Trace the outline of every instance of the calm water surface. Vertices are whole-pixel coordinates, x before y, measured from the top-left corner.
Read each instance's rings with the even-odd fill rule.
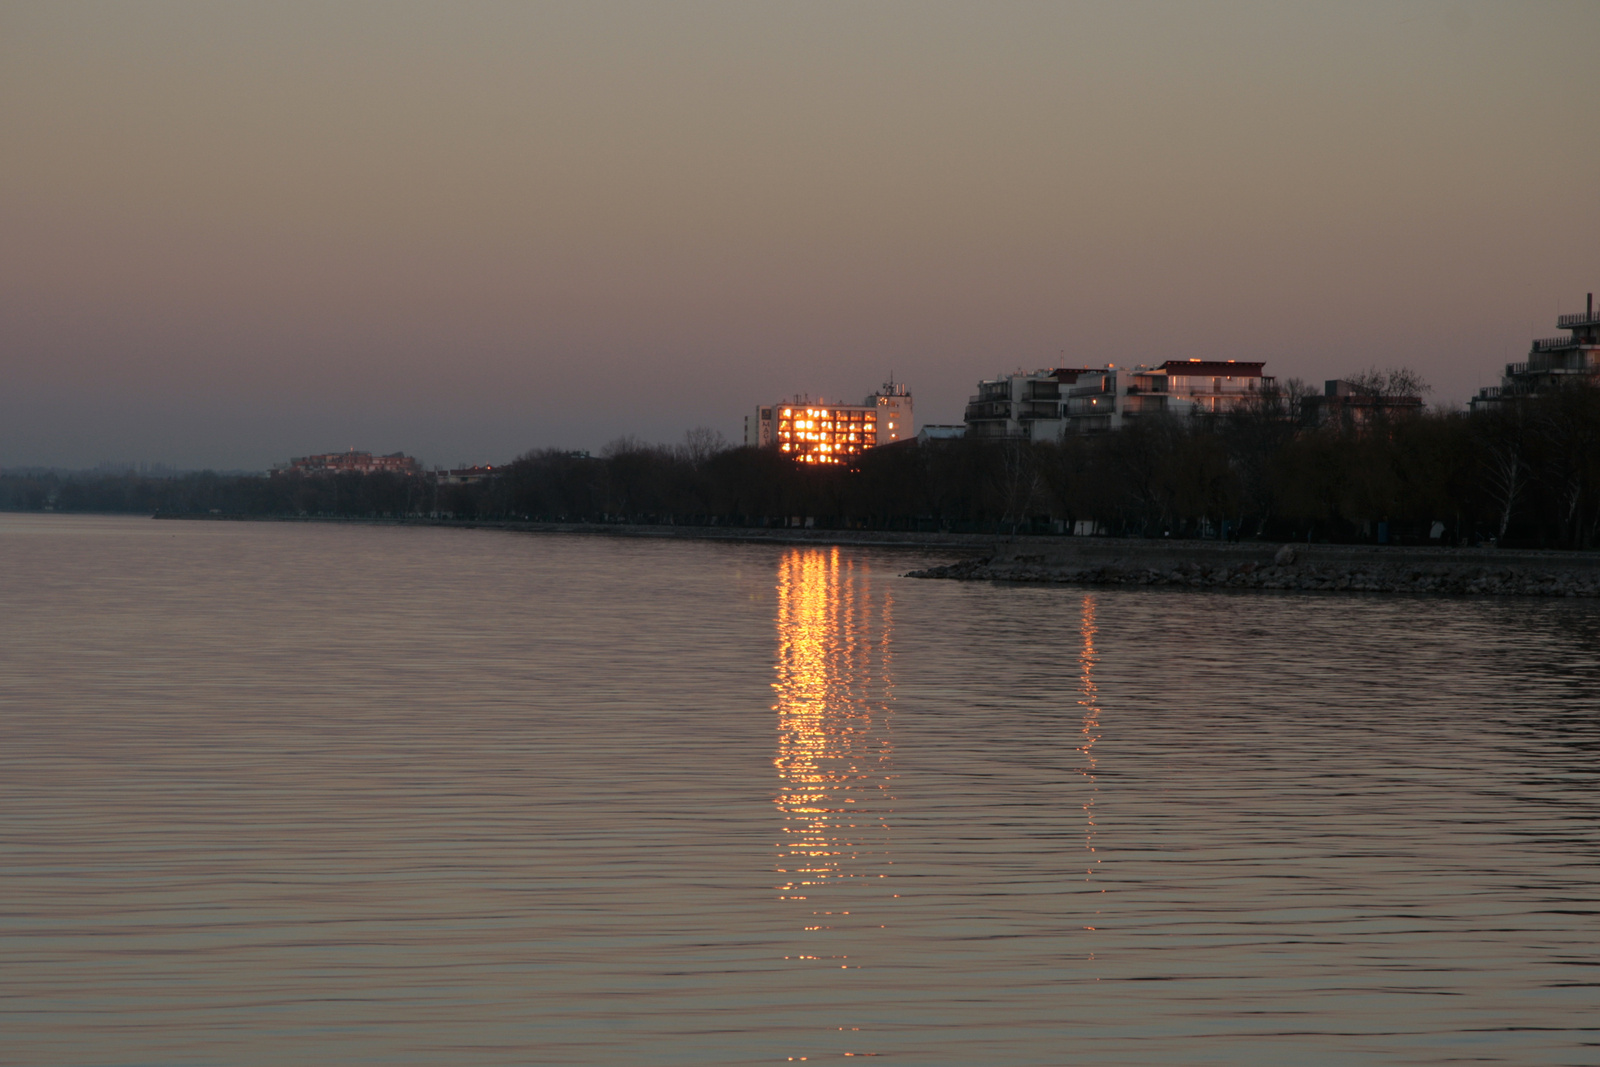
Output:
[[[1282,596],[968,585],[898,578],[922,559],[906,553],[531,536],[482,531],[0,515],[0,1064],[752,1064],[874,1056],[909,1064],[1600,1063],[1600,612],[1586,602]]]

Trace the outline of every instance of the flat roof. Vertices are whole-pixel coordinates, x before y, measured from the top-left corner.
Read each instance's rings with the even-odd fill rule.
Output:
[[[1264,362],[1222,361],[1192,360],[1167,360],[1158,369],[1166,371],[1170,375],[1253,377],[1261,377]]]

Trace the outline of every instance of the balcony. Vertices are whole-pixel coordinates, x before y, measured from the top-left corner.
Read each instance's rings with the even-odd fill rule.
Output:
[[[1553,338],[1538,339],[1533,342],[1532,351],[1539,352],[1556,350],[1580,346],[1585,343],[1571,337],[1561,338]]]
[[[1018,418],[1022,420],[1057,419],[1061,418],[1061,407],[1059,403],[1041,402],[1026,402],[1019,405]]]
[[[1529,372],[1529,362],[1507,363],[1505,370],[1505,377],[1511,377]]]
[[[1103,414],[1109,415],[1116,410],[1115,396],[1109,395],[1075,398],[1065,405],[1064,415],[1069,418]]]
[[[1111,427],[1111,413],[1092,413],[1085,415],[1079,415],[1072,419],[1069,429],[1075,433],[1089,433],[1109,431]]]
[[[1600,325],[1600,311],[1587,311],[1589,312],[1562,315],[1558,316],[1557,324],[1559,328],[1568,329],[1589,325]]]
[[[1211,388],[1183,389],[1171,389],[1168,395],[1187,398],[1198,397],[1239,397],[1260,395],[1262,390],[1254,385],[1238,386],[1224,386],[1218,385]]]
[[[979,419],[1006,419],[1010,417],[1011,406],[1009,401],[975,401],[969,403],[965,410],[964,417],[965,421],[973,421]]]

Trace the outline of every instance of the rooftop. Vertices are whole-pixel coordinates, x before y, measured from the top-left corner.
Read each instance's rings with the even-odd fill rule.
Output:
[[[1212,361],[1196,359],[1188,360],[1168,360],[1156,369],[1173,376],[1234,377],[1261,377],[1264,362],[1224,361]]]

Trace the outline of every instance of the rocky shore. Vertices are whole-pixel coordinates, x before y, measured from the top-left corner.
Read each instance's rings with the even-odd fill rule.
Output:
[[[1365,546],[1229,544],[1099,541],[1040,548],[1024,544],[990,555],[910,572],[907,577],[1106,586],[1158,586],[1227,589],[1564,597],[1600,597],[1600,554],[1482,549],[1443,549]]]

